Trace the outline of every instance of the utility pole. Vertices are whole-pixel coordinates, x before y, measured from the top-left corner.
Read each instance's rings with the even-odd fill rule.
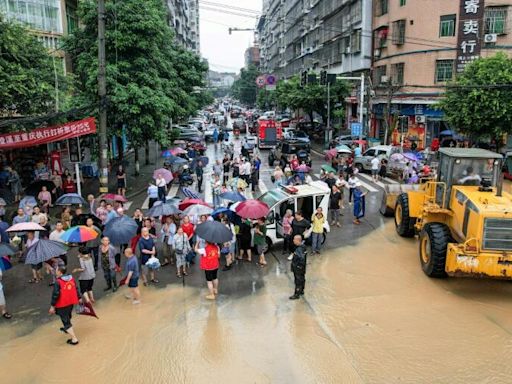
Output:
[[[361,75],[361,83],[360,98],[359,107],[360,105],[360,110],[359,123],[361,124],[361,128],[359,136],[360,144],[359,142],[359,147],[363,148],[362,147],[362,143],[364,127],[364,108],[365,80],[365,76],[363,72]]]
[[[99,66],[98,71],[98,85],[99,107],[99,128],[98,132],[99,142],[99,157],[100,179],[100,193],[108,193],[108,154],[107,131],[107,114],[106,91],[106,64],[105,41],[105,21],[106,15],[105,4],[105,0],[98,0],[98,62]]]
[[[327,85],[327,128],[325,134],[325,148],[327,149],[329,146],[330,139],[331,133],[331,121],[330,112],[331,108],[330,87],[330,83],[328,80]]]

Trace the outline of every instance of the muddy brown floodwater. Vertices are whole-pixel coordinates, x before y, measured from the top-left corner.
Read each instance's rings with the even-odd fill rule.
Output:
[[[266,276],[265,286],[251,295],[239,298],[222,295],[216,304],[203,300],[204,290],[174,286],[164,290],[144,289],[143,304],[135,308],[120,295],[108,298],[97,305],[100,320],[83,317],[75,319],[75,327],[81,340],[79,347],[65,345],[65,337],[58,332],[59,322],[43,325],[27,335],[18,337],[22,330],[11,327],[0,327],[0,376],[3,383],[330,383],[511,383],[512,365],[509,360],[512,350],[512,286],[508,282],[462,279],[433,280],[424,276],[420,269],[415,241],[398,238],[389,222],[353,245],[312,259],[308,268],[306,301],[290,302],[287,297],[292,291],[290,276],[277,266]]]

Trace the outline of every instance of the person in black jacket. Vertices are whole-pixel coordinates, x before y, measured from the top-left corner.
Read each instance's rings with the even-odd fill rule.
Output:
[[[303,240],[304,237],[304,233],[309,227],[310,229],[311,224],[308,220],[304,218],[302,211],[298,210],[295,214],[295,216],[291,224],[292,230],[291,236],[293,240],[296,235],[300,235]],[[296,246],[292,240],[289,251],[291,252],[290,257],[289,255],[288,260],[292,260],[294,251]]]
[[[299,299],[301,295],[304,295],[305,282],[306,266],[306,259],[307,255],[306,251],[306,247],[303,242],[303,239],[301,235],[294,235],[293,241],[295,248],[291,265],[291,270],[294,274],[295,290],[293,295],[288,298],[291,300],[295,300]]]

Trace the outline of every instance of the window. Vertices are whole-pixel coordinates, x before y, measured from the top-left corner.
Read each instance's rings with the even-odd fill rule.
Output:
[[[391,65],[391,69],[392,83],[396,85],[403,85],[404,81],[404,63],[397,63]]]
[[[379,85],[383,83],[385,79],[386,73],[386,65],[382,65],[384,66],[377,66],[374,70],[374,84]]]
[[[485,34],[506,34],[507,7],[487,7],[485,10]]]
[[[435,82],[445,82],[451,80],[453,76],[453,71],[454,61],[452,60],[437,60],[436,63],[436,67]]]
[[[388,13],[388,0],[375,0],[375,12],[376,16],[380,16],[384,15]]]
[[[374,43],[376,48],[382,48],[387,47],[388,33],[389,30],[387,26],[379,29],[374,32]]]
[[[406,5],[406,0],[399,0],[399,6],[402,7]]]
[[[393,31],[392,40],[394,44],[399,45],[404,44],[405,42],[405,30],[406,20],[398,20],[393,23]]]
[[[439,36],[442,37],[448,37],[455,36],[455,31],[456,15],[452,14],[454,15],[449,15],[441,16],[440,21],[440,25]]]
[[[352,35],[352,53],[356,53],[361,51],[361,30],[356,30]]]

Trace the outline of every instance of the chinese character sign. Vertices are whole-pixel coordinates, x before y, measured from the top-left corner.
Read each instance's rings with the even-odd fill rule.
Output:
[[[483,20],[485,0],[460,0],[459,22],[458,33],[456,69],[458,73],[463,72],[466,65],[472,61],[480,57],[482,42],[482,36],[484,24]]]
[[[96,129],[95,119],[91,117],[83,120],[67,123],[60,126],[41,128],[28,132],[20,132],[0,135],[0,150],[21,148],[34,146],[68,139],[90,134],[95,133]]]

